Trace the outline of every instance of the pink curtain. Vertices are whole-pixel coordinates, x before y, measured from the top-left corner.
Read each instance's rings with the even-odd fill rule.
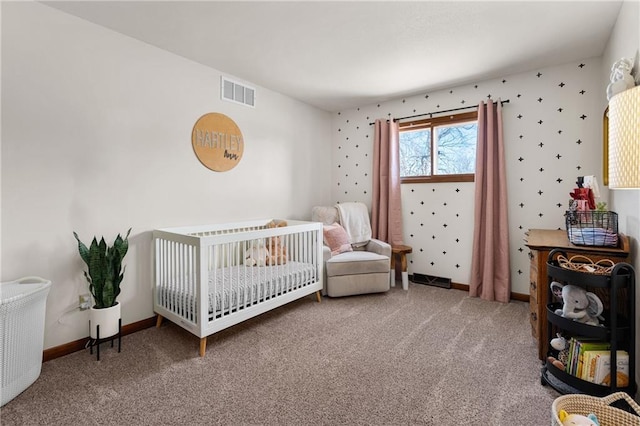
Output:
[[[486,105],[482,101],[478,107],[478,133],[476,157],[474,235],[470,290],[470,296],[503,302],[508,302],[510,298],[509,255],[506,179],[502,122],[502,107],[499,100],[495,105],[490,99]]]
[[[378,118],[375,122],[374,151],[373,179],[372,222],[372,236],[393,245],[403,245],[400,185],[399,138],[399,130],[398,123]]]

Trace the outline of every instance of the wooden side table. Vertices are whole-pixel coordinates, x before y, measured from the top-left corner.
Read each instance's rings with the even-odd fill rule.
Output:
[[[550,337],[548,336],[546,303],[548,299],[549,286],[547,270],[547,260],[550,251],[556,248],[562,249],[570,256],[578,254],[584,255],[595,261],[609,258],[615,262],[629,262],[629,237],[619,234],[619,247],[578,246],[569,242],[566,230],[532,229],[525,234],[525,245],[531,250],[529,254],[530,260],[530,320],[532,336],[538,340],[538,357],[542,360],[546,360]]]
[[[412,247],[404,245],[399,245],[397,246],[392,246],[391,267],[391,286],[395,288],[395,277],[396,259],[400,259],[399,260],[401,267],[402,284],[403,290],[408,290],[408,279],[407,262],[406,255],[412,252]]]

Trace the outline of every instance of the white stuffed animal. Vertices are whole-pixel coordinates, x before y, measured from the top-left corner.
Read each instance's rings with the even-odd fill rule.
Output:
[[[563,426],[600,426],[599,422],[595,414],[591,413],[586,416],[577,414],[569,414],[564,410],[559,410],[558,417]]]
[[[548,358],[549,361],[559,369],[564,370],[566,365],[567,365],[569,352],[569,342],[567,342],[566,338],[562,337],[560,333],[557,333],[556,338],[551,339],[550,344],[552,348],[559,352],[558,353],[557,358],[550,356]]]
[[[635,80],[631,74],[632,66],[632,61],[623,57],[612,65],[610,77],[610,83],[607,88],[607,99],[609,100],[616,94],[631,88],[635,87]]]
[[[245,252],[245,256],[244,263],[247,266],[266,266],[268,258],[270,257],[267,248],[265,248],[263,240],[256,240],[250,243]]]

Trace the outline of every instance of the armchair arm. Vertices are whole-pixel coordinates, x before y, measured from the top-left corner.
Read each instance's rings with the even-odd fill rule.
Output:
[[[327,261],[332,257],[331,251],[329,247],[325,245],[323,245],[322,259],[323,271],[323,286],[322,295],[325,296],[327,295],[327,279],[328,281],[326,266]]]
[[[326,263],[332,256],[331,251],[329,247],[325,245],[323,245],[323,252],[322,254],[323,258],[323,262]]]
[[[373,252],[391,258],[392,250],[391,245],[387,243],[377,239],[371,239],[365,247],[366,251]]]

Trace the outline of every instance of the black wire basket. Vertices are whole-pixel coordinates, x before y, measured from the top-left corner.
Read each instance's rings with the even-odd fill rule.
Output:
[[[614,247],[618,245],[618,216],[616,212],[595,210],[585,211],[576,211],[570,210],[565,213],[567,234],[570,242],[576,245],[593,246],[612,246]]]

